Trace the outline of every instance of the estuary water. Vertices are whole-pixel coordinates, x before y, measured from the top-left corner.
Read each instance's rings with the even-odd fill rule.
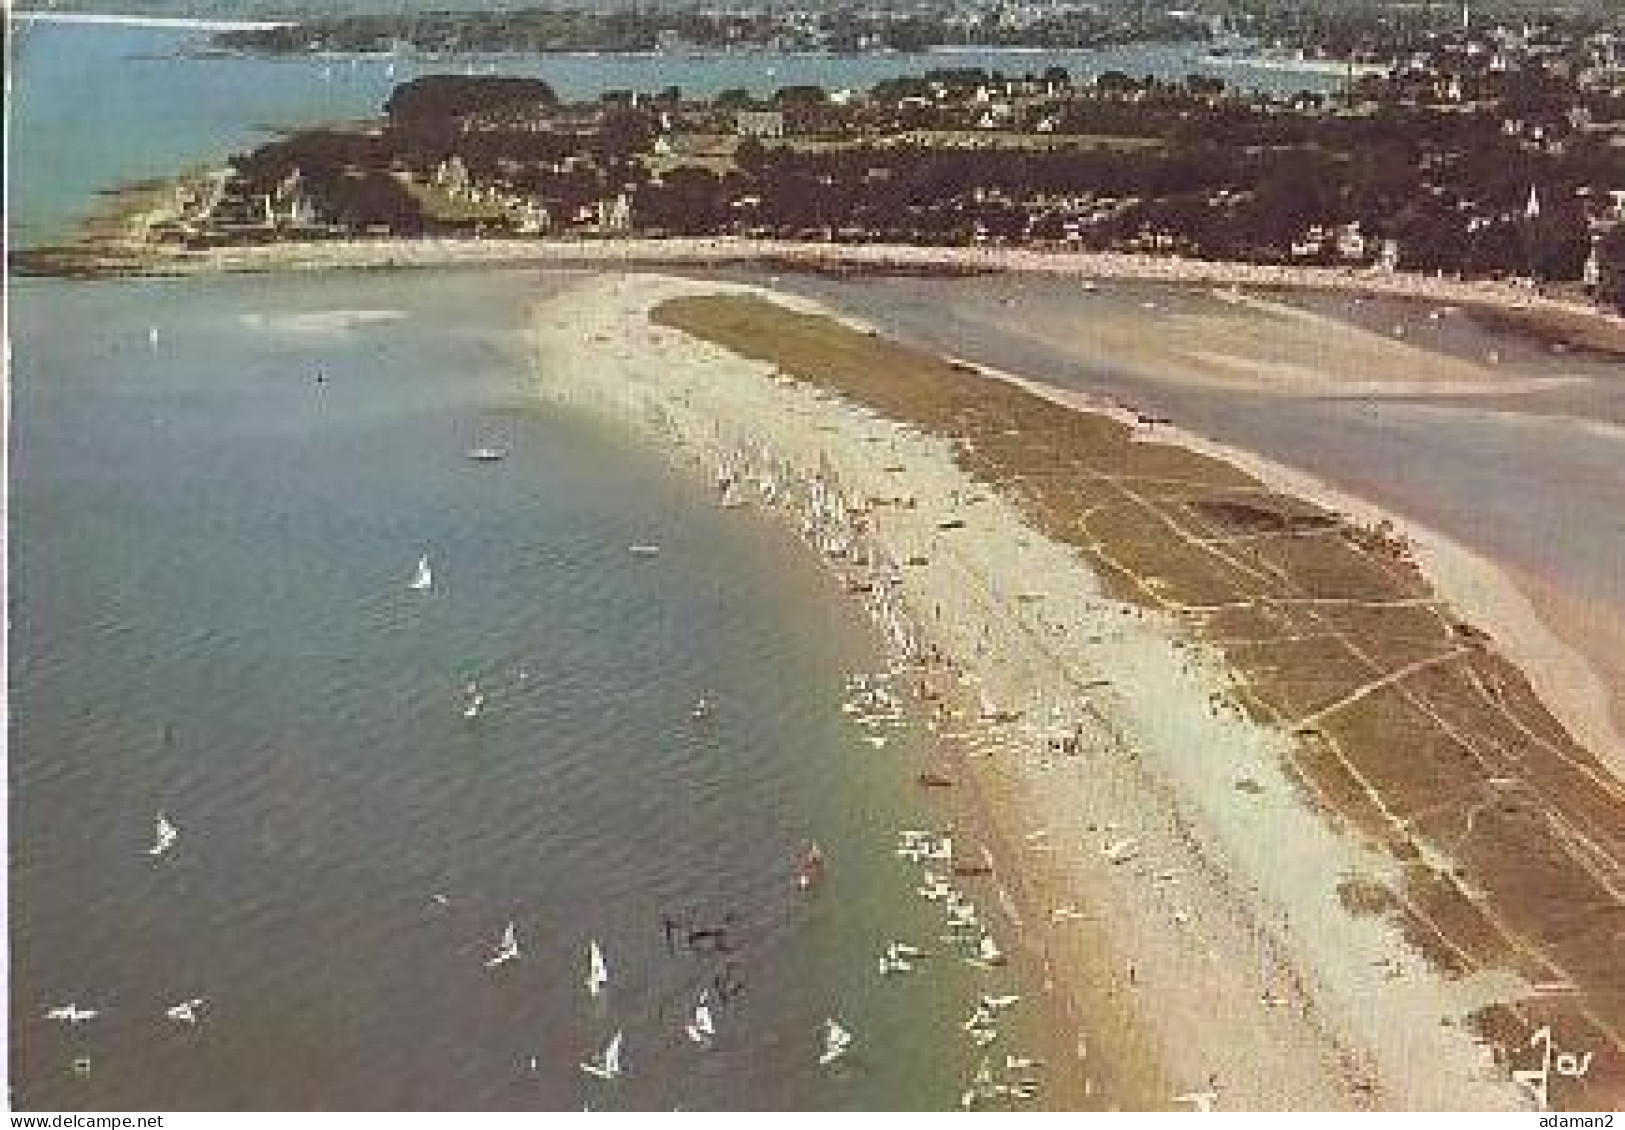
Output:
[[[879,979],[875,959],[893,937],[933,945],[941,914],[911,893],[918,874],[892,853],[897,827],[936,827],[906,736],[877,752],[840,711],[844,674],[880,664],[871,630],[782,525],[714,506],[706,491],[639,449],[616,425],[560,417],[538,405],[520,330],[529,303],[558,283],[527,274],[257,279],[98,285],[28,282],[15,290],[11,837],[13,1102],[24,1108],[903,1108],[951,1106],[971,1065],[959,1024],[988,979],[947,958],[910,977]],[[578,1068],[623,1030],[627,1077],[603,1084]],[[823,845],[830,878],[810,893],[796,890],[793,868],[805,840]],[[820,1024],[834,1016],[856,1035],[849,1059],[820,1068]],[[714,1047],[700,1049],[681,1030],[706,988],[717,1020]],[[597,1000],[585,988],[590,940],[606,954],[611,984]],[[46,1009],[72,1002],[101,1014],[76,1026],[45,1019]],[[159,811],[179,829],[173,848],[150,856]],[[486,967],[511,920],[521,958]],[[420,553],[433,565],[430,592],[407,585]],[[165,1010],[199,997],[196,1025],[169,1019]],[[723,940],[687,944],[687,928],[725,928]],[[480,443],[508,450],[500,463],[467,458]],[[470,681],[486,696],[478,716],[463,716]],[[701,694],[717,707],[707,719],[690,717]]]

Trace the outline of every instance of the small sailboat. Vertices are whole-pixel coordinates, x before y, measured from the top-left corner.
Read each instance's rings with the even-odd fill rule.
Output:
[[[603,1052],[592,1060],[579,1064],[584,1073],[601,1079],[608,1080],[619,1077],[623,1072],[621,1060],[621,1051],[623,1039],[623,1032],[617,1031]]]
[[[977,1029],[989,1027],[995,1023],[995,1016],[983,1005],[979,1004],[967,1020],[962,1023],[962,1029],[967,1032],[973,1032]]]
[[[73,1002],[65,1005],[52,1007],[45,1012],[45,1019],[62,1021],[72,1024],[77,1024],[93,1019],[100,1013],[96,1009],[82,1009]]]
[[[191,1024],[195,1025],[198,1021],[198,1012],[205,1003],[203,998],[194,998],[179,1003],[166,1009],[165,1014],[168,1018],[179,1023]]]
[[[993,966],[1002,965],[1006,959],[991,935],[984,933],[981,937],[977,951],[976,964],[987,966]]]
[[[890,947],[878,959],[878,968],[881,975],[886,977],[893,974],[913,972],[914,967],[913,962]]]
[[[589,970],[586,980],[586,984],[590,994],[594,997],[599,996],[607,984],[607,971],[602,952],[598,942],[594,939],[589,945]]]
[[[825,868],[825,861],[822,853],[815,841],[807,845],[797,866],[797,887],[802,890],[808,890],[823,879]]]
[[[520,955],[520,949],[517,941],[516,928],[514,922],[510,921],[505,928],[497,948],[485,962],[486,968],[493,968],[517,959]]]
[[[478,716],[484,704],[485,696],[479,689],[476,683],[471,681],[465,689],[465,704],[463,710],[463,718],[472,719]]]
[[[707,995],[703,990],[693,1012],[692,1020],[685,1026],[685,1032],[690,1040],[702,1046],[709,1046],[716,1034]]]
[[[432,587],[433,581],[432,572],[427,554],[420,556],[416,566],[414,574],[408,586],[412,591],[429,591]]]
[[[148,850],[149,855],[155,857],[161,856],[171,848],[178,837],[178,830],[161,811],[156,817],[155,828],[156,826],[155,842]]]
[[[833,1018],[827,1018],[823,1030],[824,1036],[823,1047],[819,1059],[820,1065],[827,1065],[842,1057],[848,1049],[852,1041],[852,1034]]]

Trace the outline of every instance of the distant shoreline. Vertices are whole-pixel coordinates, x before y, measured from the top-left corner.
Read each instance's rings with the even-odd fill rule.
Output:
[[[270,30],[294,25],[294,21],[263,21],[195,18],[174,16],[152,16],[116,13],[76,12],[41,10],[21,10],[10,13],[10,19],[17,22],[77,25],[143,27],[159,29],[217,31],[243,31]]]
[[[1475,308],[1498,316],[1524,331],[1606,353],[1625,356],[1625,318],[1582,302],[1543,295],[1509,282],[1444,278],[1413,273],[1337,267],[1273,265],[1112,252],[832,243],[724,237],[626,238],[591,240],[389,238],[281,243],[167,252],[145,245],[104,245],[100,239],[86,246],[24,251],[13,266],[19,273],[71,277],[180,276],[301,271],[505,267],[588,267],[651,268],[757,265],[787,271],[950,274],[1024,273],[1077,278],[1081,285],[1113,281],[1336,292],[1359,296],[1380,296]]]

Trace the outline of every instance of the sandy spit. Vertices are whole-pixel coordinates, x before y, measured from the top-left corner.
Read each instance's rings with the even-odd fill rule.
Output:
[[[903,571],[903,599],[919,626],[960,672],[964,696],[983,705],[953,727],[1000,844],[999,879],[1015,896],[999,939],[1038,967],[1074,1058],[1052,1070],[1114,1081],[1108,1104],[1143,1109],[1524,1109],[1525,1100],[1460,1021],[1479,1006],[1514,997],[1521,987],[1498,974],[1445,981],[1382,920],[1358,917],[1340,902],[1338,886],[1351,877],[1392,880],[1390,860],[1341,838],[1306,804],[1282,768],[1280,736],[1250,722],[1229,700],[1230,677],[1217,658],[1156,615],[1109,599],[1073,552],[1028,528],[1014,507],[962,473],[945,441],[919,434],[706,343],[651,323],[647,312],[663,300],[693,293],[746,292],[808,309],[808,304],[754,289],[643,275],[588,277],[538,308],[532,325],[540,391],[552,401],[622,420],[689,470],[709,474],[743,450],[765,451],[805,475],[825,466],[854,500],[912,498],[914,506],[874,506],[874,532],[896,561],[924,562]],[[1081,754],[1055,754],[1047,739],[1060,728],[1083,736]]]
[[[1494,562],[1434,530],[1406,519],[1332,486],[1316,476],[1248,451],[1213,441],[1169,424],[1156,424],[1141,440],[1170,444],[1222,460],[1278,492],[1298,497],[1369,527],[1385,521],[1407,543],[1419,568],[1438,595],[1466,621],[1480,626],[1494,639],[1497,649],[1527,676],[1540,699],[1573,737],[1616,769],[1625,769],[1625,737],[1614,716],[1607,687],[1590,660],[1555,632],[1527,590],[1534,582],[1519,583]],[[979,364],[976,369],[990,378],[1009,381],[1046,400],[1079,410],[1111,415],[1127,423],[1138,423],[1136,414],[1085,393],[1071,391]]]

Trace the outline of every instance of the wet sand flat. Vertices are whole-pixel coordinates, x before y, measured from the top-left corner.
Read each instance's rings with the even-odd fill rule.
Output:
[[[1487,324],[1460,308],[1381,299],[1297,295],[1285,313],[1279,294],[1240,303],[1202,289],[1103,284],[1094,292],[1051,280],[1006,277],[957,280],[781,280],[784,285],[867,319],[911,343],[1018,372],[1055,388],[1110,400],[1229,446],[1276,460],[1439,533],[1498,564],[1524,586],[1551,632],[1589,668],[1522,660],[1545,693],[1576,702],[1554,702],[1565,722],[1620,773],[1625,773],[1625,687],[1614,642],[1553,603],[1564,601],[1625,623],[1625,507],[1625,366],[1609,356],[1566,350]]]
[[[1399,865],[1403,879],[1363,902],[1400,921],[1408,938],[1453,977],[1504,968],[1530,985],[1561,983],[1578,990],[1557,998],[1534,993],[1479,1011],[1474,1021],[1511,1056],[1534,1029],[1549,1023],[1568,1043],[1600,1049],[1587,1094],[1592,1106],[1618,1096],[1625,999],[1618,981],[1618,936],[1625,923],[1618,882],[1625,851],[1625,791],[1596,756],[1573,740],[1483,633],[1443,605],[1398,538],[1274,491],[1227,463],[1152,441],[1130,421],[1066,410],[1006,382],[819,317],[740,298],[695,298],[662,306],[656,318],[952,441],[962,468],[1016,501],[1036,529],[1078,550],[1112,596],[1179,620],[1194,637],[1218,649],[1238,676],[1237,696],[1253,721],[1292,735],[1292,765],[1312,796],[1347,829]]]

